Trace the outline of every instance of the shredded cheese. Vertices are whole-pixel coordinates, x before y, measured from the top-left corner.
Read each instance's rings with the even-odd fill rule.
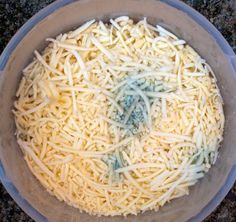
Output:
[[[110,23],[92,20],[87,22],[73,31],[59,35],[56,39],[48,38],[50,44],[41,54],[35,50],[35,60],[23,70],[23,76],[17,91],[13,112],[15,116],[17,141],[33,174],[51,194],[70,205],[94,215],[104,215],[109,216],[135,214],[149,210],[157,210],[166,203],[189,193],[189,188],[202,178],[216,160],[220,143],[223,137],[224,119],[222,99],[216,83],[215,76],[211,68],[187,43],[159,25],[153,26],[147,23],[147,17],[136,23],[127,16],[110,19]]]

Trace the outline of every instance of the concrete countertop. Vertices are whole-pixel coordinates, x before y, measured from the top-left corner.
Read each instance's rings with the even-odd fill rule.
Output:
[[[7,43],[14,34],[28,19],[42,8],[55,0],[0,0],[0,54]],[[182,0],[191,6],[208,18],[208,20],[212,22],[224,36],[230,44],[234,51],[236,52],[236,0]],[[0,222],[33,222],[15,203],[5,190],[0,182]],[[236,222],[236,184],[235,184],[224,200],[210,216],[203,221],[205,222]]]

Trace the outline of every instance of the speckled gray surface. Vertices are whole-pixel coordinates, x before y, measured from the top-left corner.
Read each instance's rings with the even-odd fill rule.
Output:
[[[0,0],[0,54],[7,43],[14,34],[28,19],[42,8],[55,0]],[[196,9],[210,20],[226,38],[236,53],[236,0],[182,0]],[[0,183],[0,222],[33,222],[16,204],[8,194]],[[220,205],[204,222],[236,222],[236,183]]]

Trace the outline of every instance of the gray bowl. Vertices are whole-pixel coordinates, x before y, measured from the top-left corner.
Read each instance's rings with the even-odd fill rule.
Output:
[[[17,33],[10,42],[0,57],[0,165],[0,177],[3,184],[10,194],[24,211],[37,221],[68,222],[101,222],[136,221],[155,222],[168,222],[201,221],[217,206],[227,193],[236,179],[236,88],[236,56],[220,33],[201,15],[183,3],[175,0],[164,0],[160,1],[150,0],[73,0],[59,0],[42,10],[27,22]],[[146,16],[151,24],[160,24],[188,42],[212,67],[218,80],[218,85],[224,100],[224,108],[226,120],[224,138],[217,161],[204,178],[191,188],[190,195],[177,199],[166,205],[157,212],[150,211],[136,216],[118,217],[99,217],[91,216],[65,204],[49,194],[40,184],[30,171],[16,142],[14,118],[11,112],[16,91],[21,75],[21,70],[32,60],[34,48],[40,50],[46,46],[45,39],[70,30],[93,18],[105,20],[119,15],[128,15],[136,21]]]

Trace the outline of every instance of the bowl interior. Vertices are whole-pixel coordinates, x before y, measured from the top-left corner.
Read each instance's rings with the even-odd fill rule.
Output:
[[[236,89],[235,85],[236,81],[234,71],[227,57],[211,35],[186,14],[162,2],[153,0],[144,1],[138,0],[80,0],[68,5],[54,12],[35,26],[24,38],[17,46],[11,55],[4,70],[3,82],[0,97],[0,107],[1,141],[0,148],[1,160],[7,175],[12,181],[20,193],[31,205],[45,216],[50,221],[65,222],[63,221],[84,222],[98,222],[102,221],[111,222],[120,221],[121,217],[99,217],[90,216],[85,213],[80,213],[79,210],[69,206],[50,195],[40,184],[30,171],[16,142],[14,133],[15,129],[14,119],[11,111],[13,107],[13,102],[15,99],[15,93],[21,77],[21,70],[29,63],[33,56],[34,49],[42,50],[46,45],[44,40],[48,37],[54,37],[59,34],[70,30],[93,18],[100,19],[107,22],[111,17],[115,17],[119,15],[129,15],[132,19],[137,20],[147,17],[149,23],[154,25],[158,23],[167,28],[181,38],[185,39],[212,67],[218,80],[218,84],[224,101],[224,109],[226,118],[224,140],[221,147],[219,157],[216,163],[201,181],[196,184],[191,190],[190,195],[175,200],[163,207],[160,211],[156,212],[151,211],[135,216],[122,217],[122,220],[127,221],[164,222],[181,222],[186,221],[197,214],[213,198],[223,185],[236,159],[236,154],[234,146],[236,143],[236,122],[235,114],[236,106]]]

